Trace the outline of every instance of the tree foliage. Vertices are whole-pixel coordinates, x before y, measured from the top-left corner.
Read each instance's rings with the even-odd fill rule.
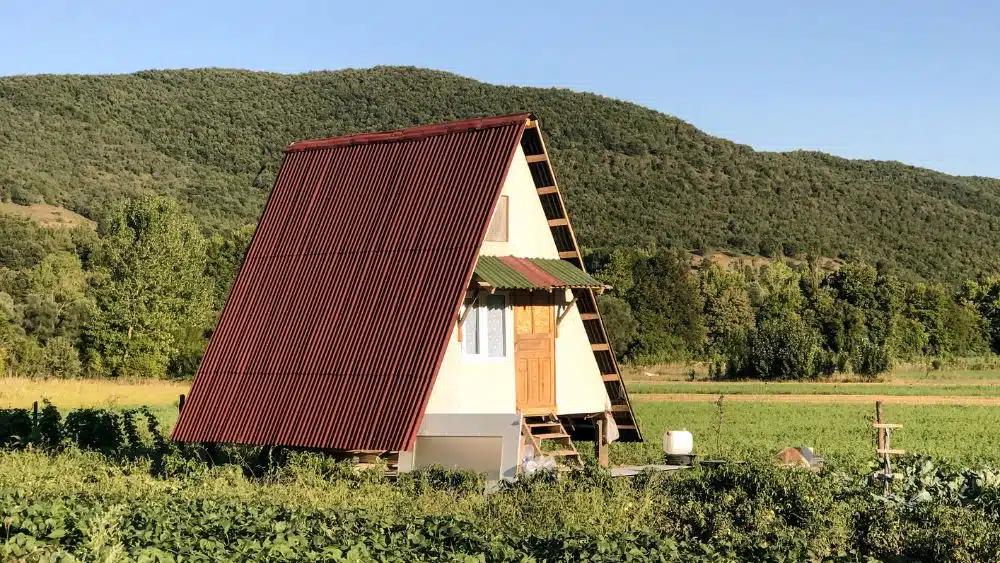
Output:
[[[401,67],[376,68],[290,75],[219,69],[144,72],[111,76],[24,76],[0,78],[0,200],[56,203],[96,220],[118,200],[152,192],[174,198],[212,234],[255,222],[277,170],[283,147],[294,140],[401,127],[467,117],[531,111],[539,117],[580,243],[593,248],[659,247],[693,249],[717,248],[776,257],[805,254],[889,264],[905,277],[950,282],[998,271],[1000,259],[987,250],[1000,246],[1000,184],[996,180],[951,176],[892,162],[847,160],[816,152],[762,152],[708,135],[677,118],[632,104],[570,90],[494,86],[443,72]],[[35,248],[18,248],[30,260]]]
[[[279,165],[283,147],[293,140],[393,128],[466,117],[532,111],[540,118],[577,236],[589,253],[588,267],[616,289],[601,302],[617,353],[640,362],[702,357],[726,365],[731,373],[769,377],[810,376],[838,369],[874,374],[895,360],[1000,351],[1000,276],[1000,258],[987,251],[1000,245],[1000,183],[991,179],[954,177],[897,163],[847,160],[812,152],[766,153],[710,136],[673,117],[627,103],[566,90],[492,86],[446,73],[402,67],[286,75],[228,70],[150,71],[118,76],[28,76],[0,78],[0,202],[59,204],[100,223],[100,229],[46,229],[28,220],[0,215],[0,368],[24,374],[190,374],[198,363],[213,315],[221,309]],[[687,254],[677,249],[724,249],[773,257],[770,267],[728,270],[710,266],[691,271]],[[834,273],[819,269],[813,256],[833,257],[845,265]],[[960,280],[974,278],[956,295],[951,288]],[[816,349],[789,348],[815,342]]]
[[[705,329],[701,312],[703,305],[696,278],[691,274],[689,260],[685,254],[677,252],[658,251],[647,258],[636,262],[633,268],[633,285],[627,293],[629,303],[642,330],[638,336],[635,348],[636,357],[645,362],[663,361],[673,358],[691,356],[699,351],[705,336]]]
[[[810,378],[845,370],[869,377],[888,371],[896,361],[914,361],[935,357],[970,356],[996,352],[997,315],[996,297],[1000,283],[991,278],[967,283],[960,292],[948,292],[942,284],[904,281],[884,269],[862,262],[850,262],[833,271],[821,271],[811,260],[793,265],[778,260],[759,266],[738,265],[728,268],[708,261],[692,269],[689,257],[679,253],[632,251],[632,278],[620,284],[631,289],[616,292],[615,300],[601,309],[614,326],[632,310],[638,326],[621,341],[615,338],[616,350],[624,359],[641,362],[698,359],[710,361],[710,374],[769,379]],[[601,279],[621,278],[621,266],[613,260],[599,256],[589,261],[590,267],[610,269],[611,273],[596,272]]]
[[[212,289],[204,275],[206,263],[206,242],[192,219],[180,212],[172,201],[161,198],[147,197],[130,201],[116,208],[102,227],[103,243],[94,259],[96,280],[97,312],[87,332],[87,341],[101,356],[104,368],[113,375],[130,374],[164,375],[171,359],[179,353],[181,338],[191,330],[205,330],[211,319]]]

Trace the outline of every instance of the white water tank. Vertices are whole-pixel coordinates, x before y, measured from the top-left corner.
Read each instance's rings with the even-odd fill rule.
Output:
[[[669,455],[690,455],[693,450],[693,437],[690,431],[683,430],[669,430],[664,433],[662,443],[664,452]]]

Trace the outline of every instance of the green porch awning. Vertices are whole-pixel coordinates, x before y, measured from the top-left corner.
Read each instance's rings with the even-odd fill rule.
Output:
[[[565,260],[538,258],[522,258],[510,256],[480,256],[475,269],[475,279],[484,285],[497,289],[566,289],[589,288],[603,290],[610,287],[589,275]]]

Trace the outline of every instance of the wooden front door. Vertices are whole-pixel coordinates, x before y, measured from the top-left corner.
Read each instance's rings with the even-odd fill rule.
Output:
[[[543,292],[513,294],[514,322],[514,357],[516,369],[516,399],[518,409],[522,412],[553,412],[556,406],[555,385],[555,368],[554,347],[555,343],[553,301],[551,293]]]

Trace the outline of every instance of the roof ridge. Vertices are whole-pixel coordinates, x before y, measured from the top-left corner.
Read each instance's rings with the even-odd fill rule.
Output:
[[[471,118],[460,120],[421,125],[402,129],[367,133],[354,134],[316,139],[296,141],[291,143],[285,148],[285,152],[296,152],[341,146],[355,145],[413,140],[459,132],[485,129],[506,126],[534,118],[533,113],[522,113],[499,116]]]

